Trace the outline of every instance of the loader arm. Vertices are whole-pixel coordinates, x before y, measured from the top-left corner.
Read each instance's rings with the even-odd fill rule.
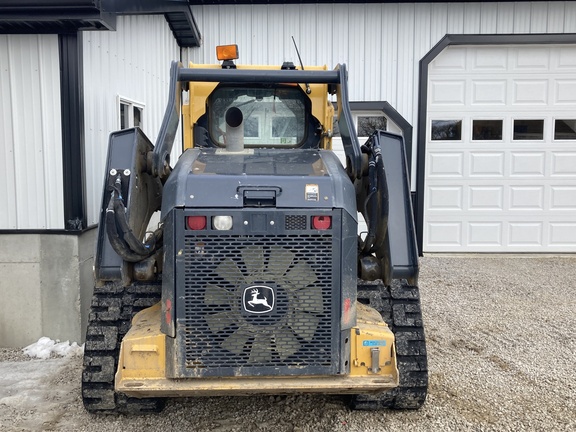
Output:
[[[154,147],[139,128],[132,128],[112,133],[110,136],[100,215],[97,249],[95,260],[95,274],[98,285],[108,281],[122,281],[127,284],[134,276],[133,267],[138,267],[142,264],[133,264],[144,260],[161,248],[161,241],[151,247],[143,242],[147,226],[152,214],[160,208],[163,187],[161,181],[147,172],[147,157]],[[160,240],[158,232],[156,240]]]
[[[361,247],[360,271],[366,279],[381,278],[387,286],[392,279],[407,279],[412,285],[417,285],[418,275],[418,256],[407,165],[403,138],[399,135],[378,130],[369,139],[363,147],[363,151],[369,159],[367,174],[355,184],[358,191],[358,209],[363,215],[368,225],[368,234]],[[376,255],[377,261],[372,255]]]

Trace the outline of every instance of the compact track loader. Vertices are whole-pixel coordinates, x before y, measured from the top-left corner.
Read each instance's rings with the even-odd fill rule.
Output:
[[[313,392],[347,395],[353,409],[418,408],[425,402],[427,386],[427,361],[418,287],[418,263],[403,137],[379,130],[360,146],[349,109],[346,66],[296,68],[290,62],[278,67],[234,65],[236,46],[225,46],[217,65],[172,64],[168,107],[155,146],[138,127],[110,134],[95,265],[95,286],[86,339],[82,385],[83,402],[88,412],[129,413],[160,411],[166,397],[219,395],[278,394]],[[345,168],[331,150],[335,111],[346,156]],[[171,165],[170,153],[182,117],[184,151],[175,165]],[[358,211],[364,216],[369,230],[358,236]],[[159,211],[160,221],[152,232],[148,230],[150,218]]]

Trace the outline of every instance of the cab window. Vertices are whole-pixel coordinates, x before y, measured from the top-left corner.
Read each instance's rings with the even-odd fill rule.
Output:
[[[222,147],[226,146],[226,135],[227,127],[225,119],[228,109],[235,107],[241,110],[243,118],[244,146],[249,147],[296,147],[302,145],[306,139],[309,107],[308,99],[298,86],[277,86],[266,88],[242,87],[221,87],[216,89],[210,97],[208,104],[210,122],[209,127],[212,141]]]

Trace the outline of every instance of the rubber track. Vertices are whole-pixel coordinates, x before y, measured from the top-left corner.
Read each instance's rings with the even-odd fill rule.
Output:
[[[388,288],[380,282],[368,282],[360,281],[358,288],[358,301],[368,305],[377,310],[394,333],[396,340],[397,363],[400,377],[400,386],[394,389],[377,395],[354,395],[351,399],[350,408],[364,410],[376,410],[384,408],[399,409],[419,409],[425,401],[427,393],[428,379],[427,356],[418,287],[409,285],[404,281],[394,280]]]
[[[126,287],[116,283],[111,283],[101,287],[95,287],[89,317],[84,354],[84,364],[82,376],[82,392],[83,402],[86,410],[92,413],[127,414],[135,414],[161,411],[164,405],[164,399],[152,398],[143,399],[131,398],[114,391],[114,379],[118,364],[120,346],[123,336],[127,333],[133,316],[139,311],[155,304],[160,300],[161,285],[131,285]]]

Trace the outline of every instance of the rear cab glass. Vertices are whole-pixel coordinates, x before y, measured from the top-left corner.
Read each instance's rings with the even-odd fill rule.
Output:
[[[310,114],[310,102],[299,86],[287,86],[257,87],[219,87],[213,92],[208,101],[209,123],[209,129],[211,140],[219,146],[225,147],[227,126],[225,120],[228,109],[235,107],[242,111],[243,119],[244,143],[245,147],[271,147],[286,148],[299,147],[306,141],[308,130],[308,121]]]

